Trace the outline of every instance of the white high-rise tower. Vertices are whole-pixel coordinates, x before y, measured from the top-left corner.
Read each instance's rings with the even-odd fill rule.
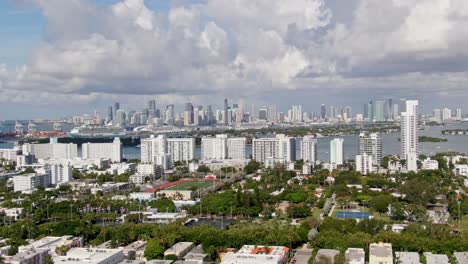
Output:
[[[337,165],[341,165],[344,163],[343,156],[343,145],[344,139],[342,138],[336,138],[330,141],[330,163],[333,163]]]
[[[406,111],[401,113],[401,147],[400,158],[407,161],[407,165],[408,170],[413,170],[417,169],[417,165],[413,164],[417,160],[413,157],[417,157],[419,153],[419,143],[418,139],[419,133],[418,129],[419,111],[419,102],[416,100],[406,100]],[[409,165],[408,161],[412,161],[410,163]]]

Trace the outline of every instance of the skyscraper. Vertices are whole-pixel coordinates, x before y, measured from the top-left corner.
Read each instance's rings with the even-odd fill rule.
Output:
[[[149,115],[152,115],[154,118],[156,111],[156,101],[154,100],[149,100],[148,103],[148,107]]]
[[[332,106],[330,106],[330,113],[329,115],[331,119],[335,119],[336,117],[335,108],[332,104]]]
[[[387,113],[386,106],[386,102],[384,101],[376,101],[375,104],[374,120],[377,122],[384,122],[386,119],[386,111]]]
[[[359,136],[358,154],[361,155],[366,154],[372,157],[372,161],[374,165],[379,165],[380,167],[383,163],[383,156],[382,139],[378,134],[374,133],[370,134],[362,133]]]
[[[367,114],[368,120],[369,122],[373,122],[374,118],[374,108],[372,100],[370,100],[367,106]]]
[[[277,123],[277,110],[276,105],[270,105],[268,108],[268,113],[267,111],[268,117],[268,122],[273,123]]]
[[[228,125],[228,100],[226,97],[224,100],[224,125]]]
[[[184,125],[186,126],[190,125],[194,123],[194,108],[192,104],[193,103],[187,103],[185,108],[184,115]]]
[[[343,158],[343,147],[344,139],[342,138],[336,138],[330,141],[330,163],[333,163],[337,165],[342,165],[344,161]]]
[[[165,123],[169,125],[173,125],[175,120],[175,116],[174,105],[172,104],[170,104],[166,106],[165,117]]]
[[[404,160],[408,159],[409,155],[413,155],[411,157],[417,156],[419,153],[419,143],[418,139],[419,133],[418,129],[419,111],[419,106],[417,100],[407,100],[405,103],[405,107],[406,111],[401,113],[401,147],[400,158]],[[408,166],[412,166],[414,164],[407,164]]]
[[[115,118],[117,115],[117,111],[120,110],[120,103],[119,102],[115,102],[114,107],[114,114]]]
[[[374,164],[373,157],[369,155],[368,155],[365,153],[361,154],[356,156],[356,171],[361,172],[362,175],[368,175],[368,174],[373,172],[373,162]]]
[[[321,118],[323,121],[326,117],[326,108],[325,104],[322,104],[321,107]]]
[[[394,114],[393,109],[393,99],[388,99],[386,107],[387,107],[387,114],[386,112],[387,119],[392,120],[393,120],[396,118],[392,115]]]
[[[108,122],[113,121],[113,110],[112,106],[109,106],[108,109],[108,115],[107,120]]]

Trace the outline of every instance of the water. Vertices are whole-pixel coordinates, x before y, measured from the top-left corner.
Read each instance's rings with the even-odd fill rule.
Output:
[[[461,135],[457,136],[453,135],[442,135],[441,131],[447,129],[468,129],[468,123],[457,123],[444,126],[436,126],[428,127],[424,130],[420,131],[420,135],[449,139],[448,142],[436,142],[438,143],[421,142],[420,145],[421,153],[427,155],[433,155],[439,152],[446,152],[453,151],[463,153],[468,153],[468,135]],[[390,133],[381,135],[383,142],[383,155],[398,155],[400,151],[399,133]],[[344,159],[354,159],[357,154],[358,148],[358,135],[349,135],[340,137],[344,139]],[[317,155],[319,160],[325,161],[329,161],[329,155],[330,141],[335,137],[325,137],[321,138],[318,138],[317,147]],[[140,159],[140,147],[123,147],[123,157],[126,159]],[[198,160],[201,156],[201,146],[196,146],[195,156]],[[13,143],[0,143],[0,148],[13,148]],[[252,146],[247,144],[247,157],[250,157],[252,150]]]

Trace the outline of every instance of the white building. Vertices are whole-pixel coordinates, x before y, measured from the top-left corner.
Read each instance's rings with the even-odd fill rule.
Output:
[[[0,159],[3,159],[7,161],[15,161],[17,160],[17,156],[20,155],[21,151],[21,150],[17,148],[12,148],[14,149],[0,149]]]
[[[49,249],[44,248],[42,249],[33,249],[18,253],[15,255],[6,259],[5,258],[5,263],[14,264],[30,264],[43,263],[45,262],[45,258],[49,255]]]
[[[388,243],[371,243],[369,247],[369,264],[393,264],[393,256],[392,245]]]
[[[151,163],[156,164],[161,166],[165,169],[169,169],[171,166],[171,157],[168,153],[167,143],[165,135],[159,135],[158,137],[154,137],[152,134],[151,137],[147,139],[141,139],[141,163]]]
[[[373,172],[373,157],[364,153],[364,154],[356,156],[356,171],[360,172],[363,175],[367,175]]]
[[[146,183],[146,180],[150,177],[140,174],[135,174],[130,176],[129,177],[129,182],[133,184],[142,184]]]
[[[59,164],[53,164],[49,166],[51,180],[50,184],[54,185],[68,182],[73,179],[73,171],[72,167],[66,164],[65,165]]]
[[[167,141],[167,145],[168,153],[169,155],[170,153],[172,162],[183,161],[188,163],[190,161],[194,159],[195,155],[195,139],[193,138],[168,138]]]
[[[296,161],[295,152],[295,139],[287,136],[283,134],[277,134],[275,138],[263,138],[253,139],[253,144],[252,155],[253,159],[259,162],[265,163],[266,159],[281,160],[284,162]]]
[[[138,164],[137,166],[137,170],[138,174],[146,176],[150,176],[150,178],[155,179],[162,177],[164,171],[162,167],[162,166],[154,164]]]
[[[418,171],[418,167],[417,163],[418,159],[417,153],[413,151],[412,151],[407,154],[406,166],[407,170],[407,171],[411,171],[416,172]]]
[[[4,214],[5,216],[10,218],[15,221],[17,221],[23,218],[24,214],[23,213],[24,209],[22,208],[0,208],[0,212]]]
[[[245,245],[235,253],[231,252],[226,253],[222,259],[221,264],[283,264],[287,263],[289,252],[289,248],[280,246],[269,246],[268,248],[264,246]]]
[[[195,247],[195,244],[192,242],[180,242],[175,244],[164,252],[164,256],[168,256],[173,255],[177,257],[179,259],[183,257]]]
[[[43,144],[31,144],[27,143],[22,146],[22,150],[23,154],[28,153],[34,155],[36,159],[44,159],[59,158],[72,159],[77,157],[77,145],[71,143],[69,144],[57,143],[57,140],[54,138],[50,138],[51,143]]]
[[[58,256],[56,250],[57,248],[66,247],[67,249],[72,248],[83,246],[83,239],[78,237],[68,236],[55,237],[53,236],[47,236],[32,242],[27,245],[19,246],[18,252],[24,252],[35,249],[46,249],[50,250],[49,253],[53,256]]]
[[[308,162],[315,163],[317,160],[317,146],[316,148],[317,143],[317,139],[316,139],[312,136],[306,136],[302,139],[301,146],[301,157],[304,162]]]
[[[33,192],[36,188],[40,187],[44,187],[45,188],[50,186],[50,174],[44,173],[31,173],[33,174],[20,175],[14,176],[13,179],[14,188],[14,192],[18,192],[20,191],[24,193],[29,193]]]
[[[82,144],[82,159],[109,159],[113,162],[121,162],[122,158],[122,146],[120,138],[116,137],[112,143],[88,143]]]
[[[453,168],[453,173],[458,176],[463,176],[468,177],[468,165],[466,164],[456,164],[454,170]]]
[[[418,100],[406,100],[406,112],[401,112],[401,141],[400,158],[407,161],[409,153],[413,153],[417,157],[419,153],[419,132],[418,128],[419,112]]]
[[[124,262],[124,256],[122,248],[114,249],[90,248],[72,248],[67,252],[66,256],[59,256],[53,257],[54,263],[71,264],[71,263],[76,264],[118,264]]]
[[[246,138],[230,138],[225,134],[221,134],[214,137],[202,137],[201,156],[202,160],[213,160],[236,159],[240,160],[246,158]]]
[[[330,141],[330,163],[333,163],[337,165],[341,165],[344,163],[343,152],[343,147],[344,139],[342,138],[336,138]]]
[[[372,160],[374,165],[380,166],[383,165],[383,148],[382,139],[378,134],[374,133],[368,134],[364,133],[360,133],[359,138],[358,155],[362,155],[365,153],[370,156],[372,156]]]
[[[422,169],[425,170],[438,170],[439,168],[439,166],[438,161],[434,160],[432,160],[429,158],[428,158],[422,161]]]
[[[360,248],[348,248],[345,253],[345,257],[346,259],[345,263],[350,264],[365,264],[365,253],[364,249]]]
[[[171,167],[173,162],[182,161],[187,162],[194,159],[195,153],[195,138],[166,138],[163,134],[156,137],[152,135],[150,138],[141,140],[141,159],[142,163],[153,163],[162,166],[165,170]]]
[[[130,193],[129,196],[130,199],[141,200],[153,200],[154,198],[154,192],[132,192],[134,193]]]

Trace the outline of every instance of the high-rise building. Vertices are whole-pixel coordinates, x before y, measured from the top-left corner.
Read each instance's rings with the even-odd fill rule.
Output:
[[[356,171],[360,172],[363,175],[368,175],[368,174],[373,172],[373,160],[372,156],[368,155],[365,153],[361,154],[363,155],[357,155],[356,158]]]
[[[116,137],[112,143],[86,143],[82,144],[82,159],[109,159],[113,162],[121,162],[122,158],[122,146],[120,138]]]
[[[141,163],[150,163],[162,166],[165,170],[171,167],[171,157],[169,153],[168,153],[166,136],[160,135],[155,138],[153,134],[150,138],[145,139],[141,139]]]
[[[260,120],[267,120],[268,118],[268,110],[265,108],[261,108],[263,109],[259,109],[258,118]]]
[[[447,108],[443,108],[442,111],[442,122],[450,121],[452,118],[452,114],[451,109]]]
[[[384,101],[376,101],[375,104],[374,120],[377,122],[382,122],[386,121],[386,113],[387,111],[386,106],[386,102]]]
[[[435,122],[441,123],[442,121],[442,113],[440,109],[438,108],[437,108],[433,110],[433,118]]]
[[[362,133],[359,136],[358,154],[362,156],[363,155],[365,154],[372,157],[372,162],[373,160],[374,165],[379,165],[379,166],[383,165],[383,156],[382,139],[378,134],[374,133],[370,134]]]
[[[293,105],[290,113],[292,114],[289,117],[290,122],[295,123],[299,123],[303,122],[303,115],[302,106],[300,105]]]
[[[113,121],[113,110],[112,106],[109,106],[108,109],[108,115],[107,120],[108,122]]]
[[[301,146],[301,157],[304,162],[308,162],[315,163],[317,160],[317,146],[316,148],[317,143],[317,139],[316,139],[312,136],[306,136],[302,139]]]
[[[277,110],[276,105],[270,105],[268,108],[268,113],[267,111],[268,117],[268,122],[272,123],[276,123],[278,122],[277,117]]]
[[[253,139],[252,148],[252,155],[253,159],[259,162],[265,163],[266,159],[273,159],[278,161],[285,162],[295,161],[295,139],[291,137],[288,137],[282,134],[277,134],[275,138],[261,138]]]
[[[335,108],[332,104],[332,106],[330,106],[330,114],[329,114],[331,119],[335,119],[336,117]]]
[[[211,125],[214,124],[215,120],[212,108],[212,105],[207,105],[206,108],[206,123],[207,125]]]
[[[126,123],[126,112],[124,110],[120,109],[116,111],[116,123],[120,125],[125,125]]]
[[[117,112],[120,108],[120,103],[119,102],[115,102],[114,105],[114,116],[117,116]]]
[[[50,186],[51,182],[51,175],[48,173],[31,173],[33,174],[19,175],[13,177],[14,192],[19,192],[32,193],[33,191],[39,187],[43,187],[46,188]]]
[[[400,135],[401,141],[400,159],[407,160],[410,153],[417,157],[419,154],[419,138],[418,140],[419,132],[418,128],[419,116],[419,102],[416,100],[407,100],[405,106],[406,111],[401,113],[401,137]]]
[[[343,152],[343,147],[344,139],[342,138],[336,138],[330,141],[330,163],[338,165],[342,165],[344,163]]]
[[[461,120],[462,118],[462,109],[456,109],[456,118],[457,120]]]
[[[224,100],[224,125],[228,125],[229,124],[228,121],[228,108],[229,108],[228,104],[228,100],[226,97]]]
[[[167,148],[168,152],[171,156],[172,163],[173,162],[181,161],[184,162],[188,162],[192,161],[195,157],[195,139],[193,138],[167,138]]]
[[[213,160],[236,159],[240,159],[244,160],[246,157],[246,138],[229,138],[224,134],[220,134],[215,137],[202,137],[201,155],[203,160]]]
[[[175,122],[175,114],[174,105],[172,104],[170,104],[166,106],[165,117],[165,123],[169,125],[173,125]]]
[[[50,143],[46,144],[33,144],[27,143],[22,145],[22,150],[23,154],[28,153],[32,155],[37,159],[73,159],[77,157],[78,153],[76,144],[68,143],[70,144],[61,143],[57,143],[56,138],[51,138]]]
[[[321,107],[321,118],[323,121],[326,117],[326,108],[325,104],[322,104]]]
[[[194,108],[192,104],[193,103],[187,103],[185,108],[184,115],[184,125],[187,126],[188,126],[194,123]]]
[[[155,116],[156,110],[156,101],[154,100],[149,100],[148,103],[148,110],[150,115]]]
[[[388,99],[386,106],[387,108],[386,115],[387,119],[392,120],[396,119],[395,118],[393,115],[393,99]]]
[[[394,120],[398,120],[400,115],[399,108],[399,104],[393,104],[393,118]]]
[[[374,108],[372,100],[371,99],[367,105],[367,117],[369,122],[373,122],[374,120]]]

